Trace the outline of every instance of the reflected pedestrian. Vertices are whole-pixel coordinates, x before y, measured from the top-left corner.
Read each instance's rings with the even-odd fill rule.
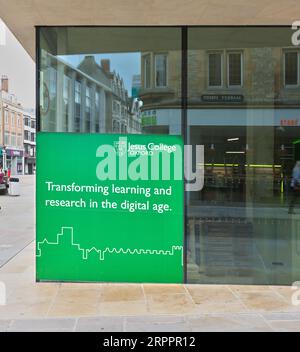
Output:
[[[5,174],[1,165],[0,166],[0,184],[3,183],[4,183],[4,178]]]
[[[293,169],[292,175],[291,184],[292,195],[289,208],[289,214],[294,214],[294,207],[297,200],[300,194],[300,161],[297,161]]]

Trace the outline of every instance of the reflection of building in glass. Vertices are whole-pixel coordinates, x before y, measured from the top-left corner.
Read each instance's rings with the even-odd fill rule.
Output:
[[[44,117],[42,120],[42,129],[50,131],[56,131],[98,133],[108,132],[121,133],[127,133],[129,126],[134,133],[140,133],[140,124],[138,120],[138,116],[132,108],[132,102],[124,85],[123,79],[114,71],[110,71],[110,60],[101,60],[100,64],[97,63],[94,56],[85,56],[81,63],[76,68],[60,59],[43,51],[42,59],[47,68],[43,74],[43,93],[41,99],[41,112]]]
[[[129,115],[128,107],[129,109],[128,103],[129,105],[128,95],[126,89],[125,89],[123,80],[115,71],[111,73],[108,70],[108,74],[110,74],[111,78],[113,92],[112,109],[112,124],[113,132],[120,133],[127,133],[128,113]],[[108,63],[109,65],[109,60]]]
[[[1,80],[0,103],[0,165],[6,169],[10,169],[12,175],[22,174],[24,169],[24,161],[23,157],[24,153],[23,144],[23,108],[14,95],[9,93],[9,81],[6,76],[2,76]]]
[[[164,53],[146,52],[141,54],[141,82],[140,97],[143,102],[142,115],[142,122],[143,130],[147,133],[160,133],[181,134],[181,128],[181,55],[181,51],[170,51]]]
[[[205,186],[200,192],[190,192],[188,199],[188,276],[190,282],[227,283],[286,283],[297,276],[300,260],[288,236],[296,236],[295,225],[286,215],[290,197],[290,184],[292,169],[296,160],[300,160],[300,52],[299,48],[290,48],[289,40],[273,43],[269,37],[263,43],[258,40],[258,32],[244,34],[242,44],[222,39],[222,34],[215,35],[209,44],[202,43],[198,39],[206,36],[199,27],[189,31],[188,69],[187,73],[188,87],[187,93],[188,103],[187,117],[188,143],[194,145],[204,145],[205,155]],[[143,132],[181,134],[181,121],[182,117],[180,79],[181,54],[171,51],[164,53],[146,52],[141,55],[142,85],[140,96],[143,102],[142,113]]]
[[[300,103],[299,60],[300,51],[296,49],[286,49],[282,47],[249,47],[229,49],[215,39],[217,48],[213,50],[204,47],[188,50],[188,124],[190,128],[190,143],[205,145],[206,175],[206,188],[198,196],[211,201],[222,201],[231,202],[244,201],[246,194],[253,200],[267,202],[272,200],[274,193],[280,195],[283,186],[286,187],[295,158],[293,143],[298,137],[300,131],[295,127],[300,125],[299,107]],[[180,71],[181,55],[174,51],[163,54],[154,52],[141,54],[142,84],[140,95],[143,102],[142,115],[142,123],[144,131],[175,133],[181,133],[181,108]],[[218,191],[207,195],[208,188],[217,187]],[[226,191],[229,187],[231,194],[226,196]],[[225,192],[218,192],[221,185]],[[247,190],[245,184],[248,173]]]

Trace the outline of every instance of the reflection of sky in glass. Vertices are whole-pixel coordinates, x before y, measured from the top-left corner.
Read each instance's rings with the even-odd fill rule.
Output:
[[[133,75],[140,74],[141,70],[141,54],[137,52],[138,53],[127,53],[105,54],[98,54],[94,55],[96,61],[99,65],[102,59],[110,59],[110,70],[113,71],[115,70],[123,79],[125,87],[128,91],[129,96],[131,96],[132,80]],[[85,55],[61,55],[60,58],[69,63],[76,68],[81,62],[84,59]]]

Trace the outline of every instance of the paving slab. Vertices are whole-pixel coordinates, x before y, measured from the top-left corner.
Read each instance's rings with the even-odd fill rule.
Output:
[[[76,319],[21,319],[17,320],[14,320],[8,329],[8,331],[12,331],[19,332],[23,331],[26,332],[42,332],[53,331],[70,332],[74,331],[76,323]]]
[[[8,261],[31,242],[34,240],[35,232],[35,208],[34,204],[35,194],[35,175],[18,176],[20,180],[20,196],[13,197],[6,195],[0,195],[0,222],[1,226],[0,237],[0,267]]]
[[[104,317],[86,318],[80,318],[78,319],[75,331],[82,332],[123,332],[124,330],[125,317],[118,317],[102,316]]]

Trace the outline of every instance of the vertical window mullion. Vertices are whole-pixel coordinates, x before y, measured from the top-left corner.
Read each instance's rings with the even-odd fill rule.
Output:
[[[300,83],[300,71],[299,67],[300,63],[300,57],[299,59],[300,53],[298,50],[297,55],[297,70],[298,68],[297,77],[297,87],[299,87]]]

